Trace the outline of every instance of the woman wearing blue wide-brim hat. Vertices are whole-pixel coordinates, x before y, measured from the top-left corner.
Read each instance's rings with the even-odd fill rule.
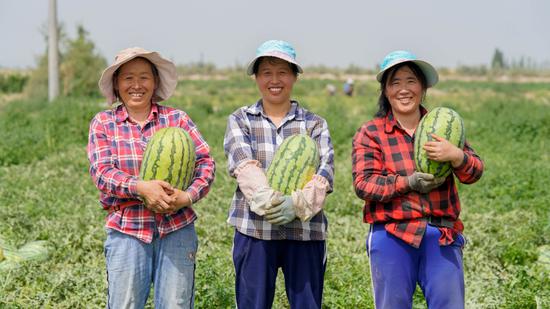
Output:
[[[296,60],[295,50],[287,41],[271,40],[261,44],[247,69],[247,73],[254,76],[261,97],[256,103],[239,108],[229,116],[224,141],[224,147],[230,175],[236,178],[238,184],[230,207],[228,222],[234,227],[233,260],[235,268],[236,300],[237,308],[271,308],[275,293],[277,273],[280,267],[284,275],[286,292],[291,308],[321,308],[326,256],[326,245],[327,219],[323,211],[325,196],[332,191],[333,177],[333,149],[327,123],[324,119],[301,106],[292,96],[293,87],[302,69]],[[311,137],[318,146],[320,163],[310,181],[303,187],[285,195],[275,191],[268,182],[265,174],[283,140],[297,134],[305,134]]]
[[[422,288],[429,308],[464,308],[464,276],[462,262],[462,248],[466,242],[462,234],[463,225],[459,218],[460,204],[453,174],[462,183],[474,183],[482,176],[483,163],[466,141],[462,149],[437,135],[432,135],[434,140],[424,144],[428,159],[440,162],[451,162],[452,174],[446,177],[437,178],[433,175],[415,171],[415,163],[413,158],[415,133],[421,118],[428,111],[422,106],[428,88],[438,83],[438,74],[434,67],[407,51],[395,51],[384,57],[377,78],[382,89],[378,101],[379,109],[374,118],[361,126],[353,138],[352,161],[354,187],[357,194],[364,202],[363,221],[370,224],[367,245],[376,308],[411,308],[413,295],[417,284]]]

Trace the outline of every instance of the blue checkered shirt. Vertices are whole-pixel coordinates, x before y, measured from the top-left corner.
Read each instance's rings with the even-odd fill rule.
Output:
[[[292,100],[290,110],[283,120],[278,128],[266,115],[263,110],[262,100],[250,106],[241,107],[229,116],[224,142],[224,148],[228,163],[229,173],[233,178],[235,169],[243,162],[249,160],[257,160],[262,164],[262,168],[267,171],[277,149],[286,138],[296,134],[309,134],[318,144],[320,152],[320,165],[316,173],[326,178],[330,185],[330,193],[332,189],[334,172],[334,153],[327,123],[323,118],[299,106],[298,102]],[[228,222],[240,232],[249,236],[265,240],[325,240],[327,228],[327,220],[322,210],[308,222],[302,222],[298,219],[282,226],[272,225],[263,218],[250,210],[248,201],[237,186],[230,208]]]

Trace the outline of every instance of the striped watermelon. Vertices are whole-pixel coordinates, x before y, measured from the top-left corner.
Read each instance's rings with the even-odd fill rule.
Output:
[[[303,134],[297,134],[285,139],[276,152],[267,172],[267,178],[271,188],[284,194],[288,195],[297,189],[303,188],[307,182],[311,180],[317,169],[319,164],[319,151],[316,143],[310,136]]]
[[[181,128],[173,127],[161,129],[154,134],[148,143],[144,153],[140,171],[140,179],[145,180],[163,180],[169,183],[175,188],[185,190],[190,184],[193,177],[195,166],[195,146],[193,141],[187,132]]]
[[[415,133],[414,152],[415,163],[417,171],[432,174],[437,177],[447,177],[452,171],[452,167],[450,162],[437,162],[427,158],[426,151],[422,148],[425,143],[434,139],[430,136],[433,133],[444,138],[456,146],[462,149],[464,145],[465,137],[465,131],[462,118],[452,109],[444,107],[437,107],[425,115],[421,120]]]
[[[19,268],[23,262],[32,261],[44,261],[49,258],[51,249],[49,242],[41,240],[28,242],[25,245],[18,249],[4,241],[0,234],[0,272],[7,271]]]

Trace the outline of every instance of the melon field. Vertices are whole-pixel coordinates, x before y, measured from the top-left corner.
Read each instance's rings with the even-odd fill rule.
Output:
[[[446,106],[455,110],[463,117],[468,141],[485,162],[485,173],[477,184],[459,186],[465,232],[468,242],[463,252],[465,273],[467,308],[550,308],[550,85],[542,83],[443,81],[427,93],[427,107]],[[0,308],[104,308],[106,299],[106,277],[103,250],[105,213],[98,204],[98,193],[89,176],[86,150],[88,126],[93,115],[106,107],[101,98],[66,98],[50,103],[30,99],[4,100],[0,99],[0,236],[16,248],[30,241],[45,240],[51,245],[49,260],[24,263],[19,269],[0,272]],[[365,240],[369,225],[362,223],[362,203],[353,192],[351,172],[351,140],[357,128],[375,113],[378,93],[377,84],[370,80],[357,82],[355,97],[327,96],[325,89],[327,83],[340,84],[333,80],[305,79],[295,84],[294,95],[304,106],[327,118],[335,150],[335,185],[325,207],[329,221],[328,256],[324,294],[324,308],[374,308]],[[231,256],[233,230],[225,221],[236,181],[228,176],[223,149],[223,137],[228,115],[238,107],[254,103],[258,96],[254,82],[242,76],[223,80],[181,81],[174,97],[167,103],[188,112],[208,142],[217,165],[216,178],[208,196],[193,206],[200,217],[195,223],[199,237],[196,274],[196,308],[234,308],[234,274]],[[288,308],[280,272],[274,308]],[[415,308],[427,307],[418,289],[414,297]]]

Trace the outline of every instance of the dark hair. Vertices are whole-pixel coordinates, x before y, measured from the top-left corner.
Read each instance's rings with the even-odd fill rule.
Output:
[[[255,62],[253,66],[253,74],[256,75],[258,71],[260,63],[265,60],[266,60],[271,63],[273,63],[278,60],[282,60],[288,63],[294,75],[297,76],[299,72],[297,65],[293,63],[288,62],[282,59],[275,57],[268,56],[265,56],[258,58]]]
[[[426,92],[427,86],[427,80],[423,72],[418,65],[413,62],[405,62],[398,64],[385,71],[380,82],[380,95],[378,100],[378,104],[379,108],[374,117],[385,117],[387,113],[391,110],[391,106],[385,94],[385,89],[387,82],[393,78],[399,68],[406,66],[409,67],[413,73],[420,82],[422,86],[424,94],[423,95],[423,99]]]
[[[146,61],[150,65],[154,79],[155,83],[155,87],[159,88],[158,87],[160,80],[160,76],[156,67],[149,59],[142,57],[136,57],[136,58],[129,60],[131,61],[135,59],[142,59]],[[114,71],[112,79],[113,83],[113,91],[115,95],[116,101],[120,101],[120,97],[118,91],[115,86],[117,82],[117,78],[120,72],[119,72],[121,67],[125,64],[129,62],[130,61],[128,61],[123,64],[119,66],[115,72]]]

